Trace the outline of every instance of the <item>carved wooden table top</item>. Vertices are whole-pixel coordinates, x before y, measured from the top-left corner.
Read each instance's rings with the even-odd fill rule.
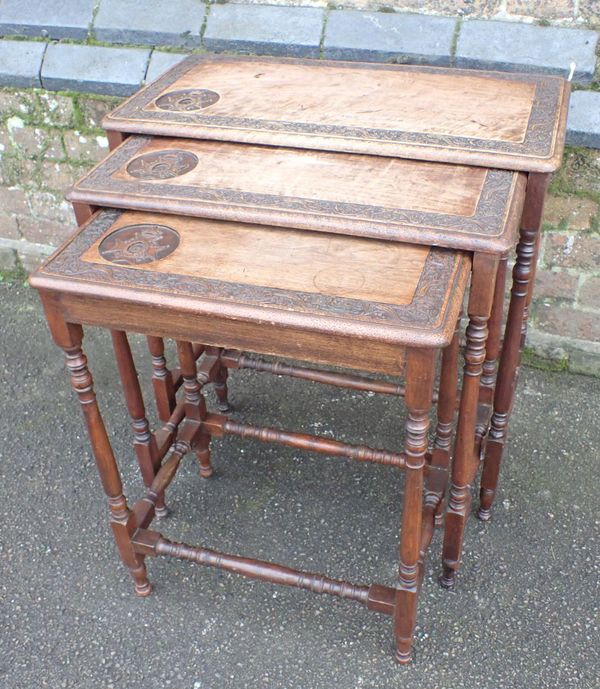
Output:
[[[104,119],[103,126],[112,131],[353,152],[537,172],[551,172],[558,168],[563,152],[570,85],[560,77],[413,66],[277,58],[192,55],[121,105]]]
[[[516,231],[523,201],[525,181],[523,174],[508,171],[352,154],[183,139],[131,137],[76,184],[69,196],[72,201],[100,207],[107,206],[316,230],[500,254],[512,249],[516,241]]]
[[[378,371],[397,371],[403,345],[438,347],[451,342],[470,269],[469,255],[459,252],[345,236],[127,211],[110,210],[98,213],[30,279],[32,286],[57,293],[72,322],[98,324],[157,335],[168,335],[220,346],[235,347]]]

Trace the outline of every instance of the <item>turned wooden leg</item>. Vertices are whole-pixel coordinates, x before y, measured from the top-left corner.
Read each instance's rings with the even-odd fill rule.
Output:
[[[435,525],[439,526],[443,523],[444,497],[446,492],[448,472],[450,464],[450,453],[456,407],[456,403],[458,387],[458,367],[460,318],[459,318],[451,345],[443,349],[438,403],[437,410],[437,425],[431,461],[431,466],[443,471],[431,471],[427,483],[427,488],[425,496],[425,505],[430,504],[435,513]]]
[[[148,596],[152,589],[148,580],[143,556],[136,553],[133,548],[131,538],[137,527],[134,515],[129,509],[124,495],[120,474],[96,399],[92,377],[87,365],[87,360],[81,348],[83,331],[80,325],[66,323],[63,319],[53,297],[42,293],[42,298],[53,337],[56,343],[64,350],[72,387],[78,395],[87,428],[94,457],[103,488],[108,499],[110,522],[121,559],[128,569],[134,581],[135,593],[140,596]]]
[[[155,438],[150,431],[149,423],[146,416],[146,411],[135,365],[126,333],[122,331],[113,330],[111,334],[117,363],[127,408],[131,418],[134,435],[134,448],[145,487],[150,487],[154,478],[160,467],[161,463]],[[168,512],[164,502],[164,495],[160,494],[155,510],[156,516],[160,518],[166,516]]]
[[[480,393],[480,403],[491,406],[493,401],[493,396],[496,380],[497,363],[500,353],[502,341],[502,322],[503,318],[507,267],[507,258],[505,257],[499,262],[494,296],[490,318],[488,324],[489,331],[486,346],[486,354],[482,369]]]
[[[507,434],[508,422],[513,401],[517,370],[520,362],[522,325],[524,316],[535,250],[535,231],[521,230],[519,243],[517,249],[517,259],[513,271],[513,282],[507,323],[494,400],[494,409],[491,420],[486,446],[485,460],[481,479],[479,517],[483,521],[490,520],[491,508],[495,497],[502,456]]]
[[[206,402],[202,393],[202,386],[198,380],[197,373],[196,360],[191,342],[177,341],[177,348],[185,396],[185,418],[197,421],[204,421],[207,416]],[[211,477],[214,472],[210,459],[210,436],[202,433],[194,446],[199,464],[200,475],[205,478]]]
[[[228,399],[228,390],[227,386],[228,370],[226,366],[221,363],[216,370],[212,381],[217,399],[217,409],[224,413],[231,411],[231,406]],[[222,348],[208,346],[204,349],[208,355],[218,357],[220,361],[223,352]]]
[[[228,390],[227,386],[228,370],[225,366],[221,366],[218,371],[214,384],[215,393],[217,398],[217,409],[224,413],[231,411],[231,406],[228,399]]]
[[[396,585],[394,616],[394,626],[397,662],[404,664],[410,662],[417,607],[417,601],[419,586],[419,563],[421,542],[425,456],[428,444],[429,415],[432,402],[435,360],[435,352],[431,350],[412,350],[408,352],[406,382],[406,397],[407,413],[405,446],[406,460],[405,491],[402,513],[399,574]]]
[[[529,178],[515,265],[513,269],[513,281],[508,315],[494,398],[494,407],[488,435],[480,488],[480,505],[477,516],[483,521],[488,521],[491,517],[491,510],[495,498],[504,448],[507,436],[509,419],[513,404],[521,358],[527,331],[528,307],[532,299],[535,273],[540,241],[540,234],[545,196],[550,176],[539,174],[530,174]]]
[[[456,573],[459,567],[463,543],[464,531],[470,507],[471,493],[471,485],[477,472],[478,458],[475,452],[475,436],[480,380],[485,354],[487,335],[487,323],[491,312],[498,258],[478,254],[474,256],[472,277],[468,308],[469,322],[466,333],[465,362],[461,398],[452,469],[452,477],[445,520],[443,551],[443,572],[439,582],[446,588],[454,586]]]
[[[176,406],[176,399],[172,374],[167,368],[166,361],[164,354],[164,342],[162,338],[148,335],[147,340],[148,346],[152,359],[153,371],[152,380],[158,415],[160,420],[164,423],[167,423]]]

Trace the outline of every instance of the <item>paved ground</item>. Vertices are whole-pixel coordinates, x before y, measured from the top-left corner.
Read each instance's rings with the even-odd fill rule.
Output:
[[[437,586],[439,533],[434,541],[420,605],[416,664],[400,669],[391,659],[391,621],[354,604],[253,582],[176,561],[150,561],[155,594],[146,600],[135,599],[129,577],[119,564],[106,523],[105,508],[77,406],[68,387],[59,351],[50,343],[35,295],[27,288],[1,286],[0,291],[1,350],[0,478],[2,487],[0,549],[0,687],[12,689],[75,687],[89,689],[187,689],[261,687],[293,689],[416,688],[446,689],[597,688],[600,646],[598,631],[598,469],[600,380],[524,370],[495,521],[486,526],[470,521],[465,562],[457,592],[446,593]],[[220,477],[204,483],[189,459],[169,492],[174,515],[162,527],[166,535],[236,552],[253,554],[360,581],[393,582],[402,476],[385,468],[300,455],[292,450],[229,439],[215,444],[214,459]],[[392,447],[399,442],[400,424],[391,400],[242,373],[234,377],[231,397],[247,418],[325,433],[335,428],[344,438]],[[129,497],[140,495],[124,411],[105,334],[90,332],[87,347],[105,415],[121,458]]]

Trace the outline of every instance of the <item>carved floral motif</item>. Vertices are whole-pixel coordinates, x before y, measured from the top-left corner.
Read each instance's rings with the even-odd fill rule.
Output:
[[[185,89],[168,92],[158,98],[154,103],[158,109],[179,112],[191,112],[203,109],[212,105],[218,101],[220,97],[218,93],[207,89]]]
[[[140,179],[148,179],[152,180],[161,179],[170,179],[184,174],[194,169],[197,165],[199,161],[196,155],[188,151],[180,150],[165,150],[141,155],[133,159],[127,166],[127,173],[131,176]]]
[[[166,226],[154,224],[136,224],[120,228],[109,234],[99,245],[99,253],[106,260],[119,265],[136,265],[150,263],[166,257],[176,249],[180,242],[179,234],[173,229]]]

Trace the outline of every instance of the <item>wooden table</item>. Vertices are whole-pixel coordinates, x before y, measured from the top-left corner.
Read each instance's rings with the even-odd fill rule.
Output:
[[[147,596],[151,590],[144,560],[150,556],[171,556],[265,580],[358,601],[373,610],[393,616],[397,661],[409,662],[424,557],[445,490],[451,431],[457,391],[458,323],[470,270],[471,257],[467,253],[379,240],[142,212],[108,210],[98,212],[29,279],[40,292],[53,338],[65,352],[72,385],[80,399],[100,477],[108,499],[111,525],[121,557],[130,572],[138,595]],[[196,452],[202,477],[211,476],[210,440],[228,434],[405,469],[406,475],[398,576],[395,586],[355,584],[271,563],[171,541],[150,526],[185,453]],[[241,357],[229,347],[394,375],[404,375],[407,412],[404,452],[398,452],[348,444],[333,439],[240,423],[208,410],[201,388],[223,365],[236,367]],[[147,496],[128,507],[118,467],[99,409],[82,344],[83,324],[111,328],[125,398],[132,421],[137,455],[148,485]],[[161,429],[151,434],[126,331],[176,339],[184,394]],[[398,384],[290,366],[291,373],[320,382],[400,394]],[[436,446],[432,455],[427,452],[436,363],[443,349]],[[207,343],[198,370],[193,342]],[[476,413],[477,397],[471,397],[462,412],[471,416]],[[468,461],[473,447],[464,446],[458,464]]]
[[[516,242],[518,221],[524,199],[525,176],[521,173],[475,167],[352,154],[161,137],[130,137],[72,189],[70,196],[82,221],[96,208],[105,206],[148,211],[166,211],[178,215],[277,225],[292,233],[294,228],[385,240],[390,252],[401,242],[435,245],[446,244],[469,251],[472,256],[473,278],[468,306],[470,347],[465,351],[464,408],[460,415],[457,456],[468,457],[462,448],[473,443],[478,421],[481,436],[486,426],[493,391],[495,364],[499,350],[504,281],[495,281],[496,270],[503,269],[507,254]],[[465,463],[455,461],[452,502],[460,515],[457,526],[447,539],[447,554],[452,550],[452,562],[458,565],[470,489],[479,463],[475,456]],[[495,321],[489,341],[487,323],[492,311]],[[392,290],[397,277],[390,271],[386,288]],[[478,396],[482,402],[474,414],[467,413]],[[256,251],[261,251],[260,240],[256,234]],[[480,385],[483,368],[488,373]]]
[[[103,121],[113,148],[128,134],[213,140],[385,156],[389,164],[389,157],[520,171],[526,175],[526,193],[522,212],[510,303],[497,376],[496,355],[501,341],[502,303],[506,266],[505,256],[489,274],[499,274],[493,305],[483,291],[490,281],[475,279],[479,263],[483,274],[490,271],[488,248],[475,243],[469,248],[459,241],[463,235],[435,226],[422,235],[424,243],[476,251],[472,289],[471,325],[484,343],[489,319],[490,341],[483,367],[479,420],[476,425],[479,441],[485,436],[485,460],[481,483],[479,517],[484,521],[490,517],[526,333],[528,308],[531,298],[538,252],[543,204],[550,173],[558,168],[563,153],[570,84],[558,77],[447,69],[431,67],[285,59],[192,55],[120,106]],[[470,487],[476,468],[452,487],[446,530],[443,585],[452,587],[458,566],[464,523],[470,504]],[[372,217],[362,224],[363,232],[375,226]],[[467,380],[479,377],[478,366],[474,364]],[[348,225],[357,226],[354,212]],[[297,213],[285,216],[295,222]],[[386,177],[382,166],[379,179]]]

